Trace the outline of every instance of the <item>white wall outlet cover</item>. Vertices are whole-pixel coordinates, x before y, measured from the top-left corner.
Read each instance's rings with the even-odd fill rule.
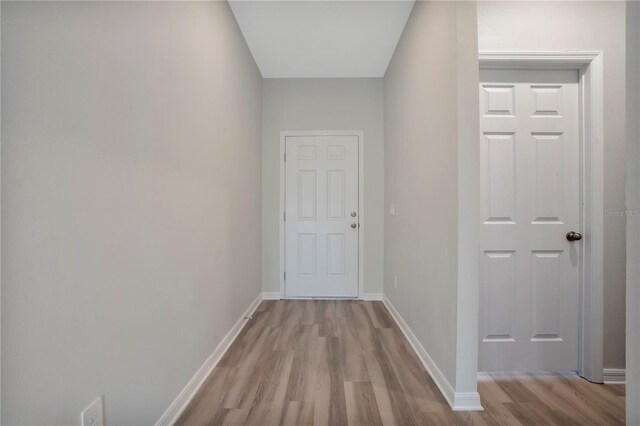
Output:
[[[82,412],[81,417],[81,422],[82,426],[104,426],[103,407],[103,401],[102,397],[99,397],[87,408]]]

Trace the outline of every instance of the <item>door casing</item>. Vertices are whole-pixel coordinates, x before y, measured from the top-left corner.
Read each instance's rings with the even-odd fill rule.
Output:
[[[364,130],[292,130],[290,131],[280,131],[280,157],[279,161],[280,175],[280,180],[279,203],[280,208],[279,221],[279,261],[280,283],[280,298],[285,299],[285,287],[286,237],[285,214],[286,193],[285,189],[286,185],[286,166],[285,162],[286,148],[286,138],[296,136],[358,136],[358,206],[359,212],[358,247],[358,299],[364,300],[364,275],[363,271],[364,257],[364,234],[365,226],[364,189]]]
[[[603,52],[479,52],[479,69],[499,69],[544,70],[564,69],[577,70],[579,75],[580,182],[580,220],[585,239],[581,248],[582,266],[580,273],[580,306],[578,362],[579,375],[593,382],[602,382],[603,355],[603,241],[604,216],[603,205],[603,150],[604,128],[603,93]]]

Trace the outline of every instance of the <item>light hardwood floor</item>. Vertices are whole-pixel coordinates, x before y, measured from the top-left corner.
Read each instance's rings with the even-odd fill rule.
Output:
[[[562,375],[483,375],[478,386],[485,412],[453,413],[388,312],[381,302],[288,300],[284,301],[264,301],[178,421],[179,425],[203,424],[224,425],[411,425],[451,424],[506,425],[609,425],[624,424],[624,386],[593,384],[574,376]]]

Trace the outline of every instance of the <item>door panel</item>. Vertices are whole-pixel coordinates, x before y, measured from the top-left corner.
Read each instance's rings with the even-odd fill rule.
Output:
[[[302,234],[298,234],[298,253],[297,271],[299,276],[315,276],[317,268],[316,267],[317,255],[316,251],[317,243],[317,238],[316,234]]]
[[[306,220],[315,221],[317,208],[316,206],[317,198],[317,180],[316,178],[317,174],[315,170],[298,170],[298,220]]]
[[[286,184],[285,193],[286,234],[285,243],[285,297],[358,297],[358,235],[359,231],[358,190],[358,136],[337,136],[319,135],[315,136],[287,136],[285,142],[286,158],[285,180]]]
[[[515,135],[512,133],[496,134],[486,133],[483,136],[485,146],[483,148],[487,157],[487,161],[490,172],[486,174],[488,197],[487,203],[488,211],[485,215],[486,221],[493,222],[514,223],[515,213]]]
[[[532,304],[532,313],[531,338],[535,340],[548,340],[561,339],[560,334],[559,320],[560,298],[559,290],[562,284],[562,272],[561,251],[550,252],[544,251],[534,251],[532,254],[532,284],[531,288]]]
[[[343,277],[345,272],[345,234],[327,234],[327,265],[328,263],[327,272],[328,276],[339,277]]]
[[[480,247],[481,287],[479,371],[568,371],[577,369],[578,345],[580,242],[568,242],[564,235],[571,230],[580,231],[578,79],[577,71],[544,71],[482,70],[480,83],[481,147],[481,228]]]
[[[328,190],[327,199],[328,204],[327,209],[327,220],[332,220],[345,221],[345,210],[344,206],[345,198],[345,170],[329,170],[327,173],[327,192]]]
[[[532,141],[534,144],[534,160],[533,171],[534,175],[533,188],[533,219],[535,223],[548,222],[560,222],[560,218],[562,210],[562,201],[564,193],[562,184],[563,180],[562,149],[562,134],[532,134]]]
[[[515,331],[515,325],[513,307],[515,290],[514,288],[516,273],[515,251],[485,251],[483,259],[485,275],[484,280],[487,284],[483,302],[488,307],[482,312],[486,315],[483,321],[485,341],[514,341]]]

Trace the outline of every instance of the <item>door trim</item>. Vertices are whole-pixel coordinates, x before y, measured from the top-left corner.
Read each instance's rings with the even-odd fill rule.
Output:
[[[479,52],[479,69],[571,69],[579,71],[579,98],[581,166],[580,177],[581,226],[586,236],[582,249],[582,267],[580,279],[580,319],[578,361],[579,375],[593,382],[602,383],[603,359],[603,241],[604,216],[603,205],[603,151],[604,129],[603,92],[603,53],[599,51],[591,52]]]
[[[358,247],[358,300],[364,300],[364,273],[363,269],[364,259],[364,240],[365,220],[364,197],[364,130],[292,130],[292,131],[280,131],[280,156],[279,160],[280,176],[279,207],[280,205],[279,218],[279,250],[280,298],[285,300],[285,281],[284,276],[285,272],[286,250],[285,244],[286,238],[286,229],[284,217],[285,211],[286,193],[285,189],[286,185],[286,169],[285,162],[286,146],[285,142],[287,137],[292,136],[358,136],[358,206],[359,212]]]

